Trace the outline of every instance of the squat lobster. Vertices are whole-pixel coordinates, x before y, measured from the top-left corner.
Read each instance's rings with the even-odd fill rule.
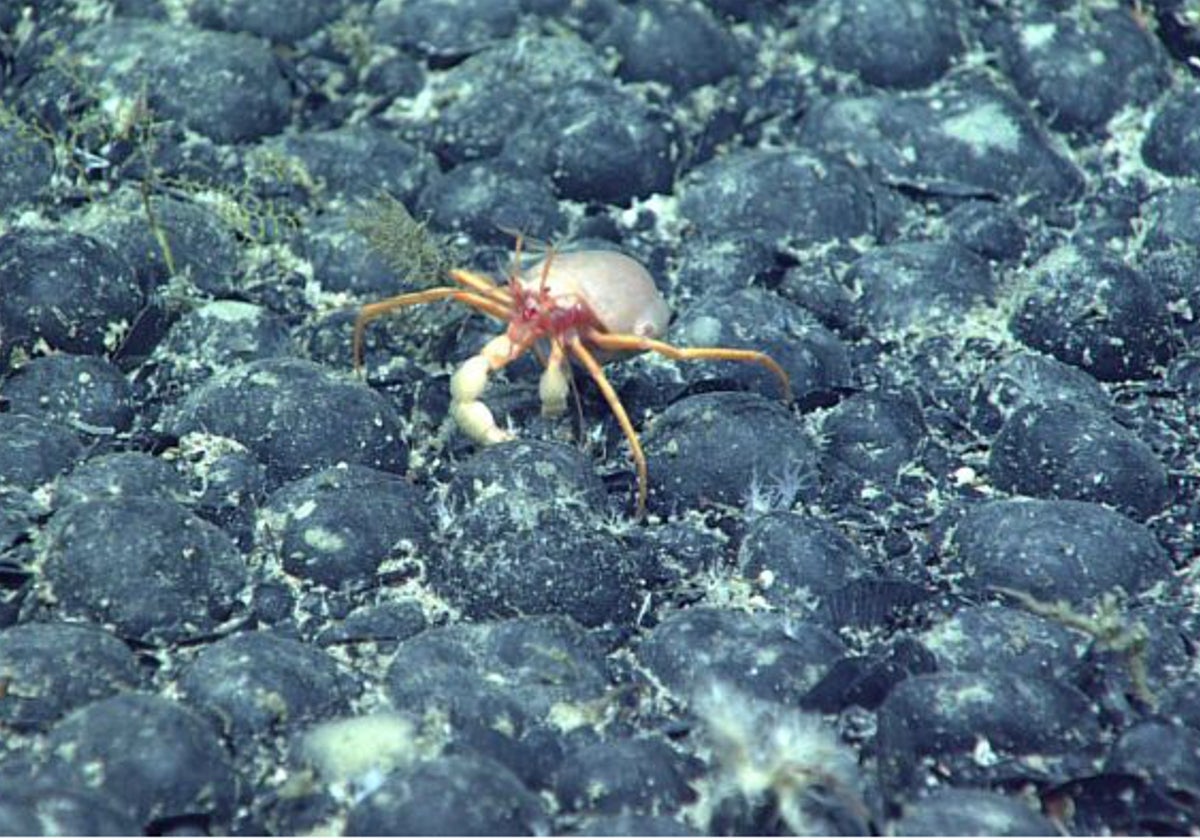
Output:
[[[451,377],[451,414],[462,431],[478,443],[487,445],[510,440],[513,436],[498,426],[491,411],[481,400],[490,373],[506,366],[537,345],[546,365],[539,386],[543,417],[557,417],[565,411],[570,386],[569,359],[577,361],[594,380],[615,416],[630,447],[638,478],[637,516],[644,516],[648,493],[648,469],[642,446],[628,415],[600,364],[620,354],[652,351],[675,360],[706,359],[751,362],[764,366],[780,380],[784,401],[792,400],[788,375],[770,355],[754,350],[715,347],[679,348],[658,339],[667,329],[670,312],[647,270],[638,261],[614,251],[549,252],[543,260],[525,272],[520,271],[521,241],[518,237],[507,285],[498,285],[485,276],[462,269],[452,269],[448,275],[460,286],[443,286],[396,296],[362,306],[355,323],[353,346],[355,370],[362,368],[364,328],[372,321],[399,308],[451,298],[508,324],[505,332],[489,340],[477,354],[464,362]]]

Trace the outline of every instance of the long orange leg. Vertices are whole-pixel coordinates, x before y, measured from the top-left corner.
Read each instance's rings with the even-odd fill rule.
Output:
[[[603,371],[601,366],[579,337],[573,337],[567,340],[567,347],[570,352],[587,370],[605,398],[629,444],[637,472],[638,480],[637,515],[639,519],[644,516],[648,497],[648,469],[646,459],[638,436],[622,403]]]
[[[362,350],[365,327],[372,321],[392,311],[409,306],[451,298],[475,308],[503,321],[508,320],[508,310],[502,303],[483,294],[451,287],[436,287],[426,290],[403,294],[365,305],[360,310],[355,322],[353,345],[354,366],[356,371],[361,370],[363,358]]]
[[[508,289],[495,283],[489,278],[483,275],[463,269],[453,269],[449,271],[450,277],[471,291],[493,298],[502,305],[511,305],[513,299]]]
[[[770,356],[759,351],[745,349],[712,347],[682,348],[657,340],[631,334],[602,332],[594,330],[587,334],[588,342],[603,349],[613,351],[652,351],[675,360],[720,360],[755,363],[763,366],[776,376],[780,383],[784,402],[790,403],[792,399],[790,380],[785,370]]]

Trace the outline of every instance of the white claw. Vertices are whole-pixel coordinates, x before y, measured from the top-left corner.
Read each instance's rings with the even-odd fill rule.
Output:
[[[512,440],[514,436],[505,430],[499,428],[492,413],[480,399],[487,385],[490,372],[507,364],[514,354],[514,347],[506,336],[500,335],[488,342],[479,354],[465,361],[451,377],[451,415],[462,431],[475,442],[486,445]]]
[[[542,416],[548,418],[560,417],[566,410],[569,391],[569,380],[561,364],[550,364],[542,374],[539,385],[539,393],[542,405],[541,410]]]
[[[451,413],[453,418],[463,432],[478,444],[491,445],[511,440],[514,436],[497,425],[490,409],[480,401],[463,403],[451,403]]]
[[[453,403],[470,403],[478,401],[486,387],[490,368],[487,358],[481,355],[477,355],[464,362],[451,377],[450,390]]]

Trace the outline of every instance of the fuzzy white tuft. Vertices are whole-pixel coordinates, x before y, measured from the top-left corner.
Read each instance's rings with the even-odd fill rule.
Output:
[[[862,798],[858,768],[852,752],[839,741],[835,733],[816,715],[746,695],[729,685],[714,681],[696,694],[691,707],[702,723],[702,735],[709,748],[713,772],[710,789],[696,813],[703,830],[720,833],[728,829],[758,831],[777,828],[799,835],[867,832],[869,816]]]

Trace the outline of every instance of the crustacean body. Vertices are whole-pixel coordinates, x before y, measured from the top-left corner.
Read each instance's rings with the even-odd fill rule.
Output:
[[[671,314],[648,271],[635,259],[614,251],[552,252],[528,270],[520,271],[520,239],[507,284],[499,285],[483,275],[460,269],[448,272],[457,284],[400,295],[363,306],[355,322],[354,353],[356,367],[361,366],[363,334],[367,323],[398,308],[450,298],[486,313],[507,324],[505,332],[493,338],[456,370],[451,379],[451,415],[464,433],[482,445],[508,441],[513,435],[501,428],[481,398],[491,374],[537,346],[546,364],[538,387],[544,416],[557,416],[565,412],[570,386],[570,363],[572,359],[586,370],[602,393],[629,444],[638,475],[637,515],[644,514],[648,493],[648,472],[644,452],[630,418],[604,373],[602,363],[622,354],[652,351],[676,360],[699,359],[743,361],[763,365],[779,379],[785,401],[791,399],[788,375],[769,355],[755,350],[716,347],[680,348],[662,341]]]

